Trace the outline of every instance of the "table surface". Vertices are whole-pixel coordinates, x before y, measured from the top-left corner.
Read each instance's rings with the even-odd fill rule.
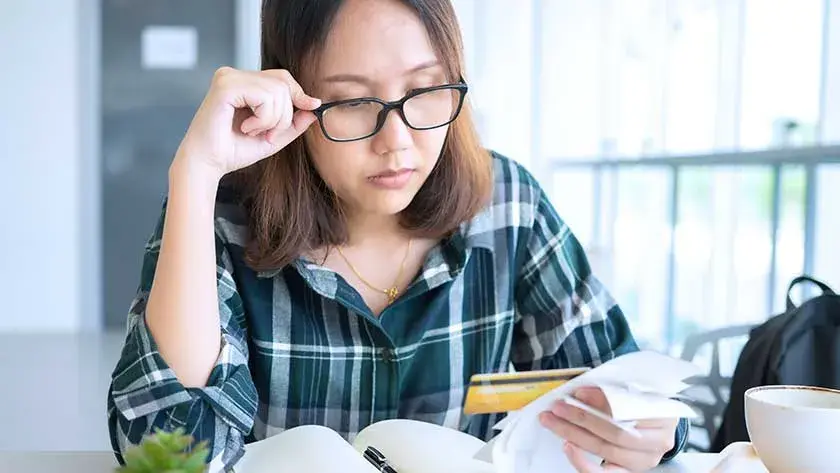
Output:
[[[117,464],[111,452],[6,452],[0,451],[0,473],[49,473],[53,472],[70,473],[113,473]],[[707,473],[718,463],[718,455],[703,453],[683,453],[676,459],[668,464],[657,468],[651,473]]]

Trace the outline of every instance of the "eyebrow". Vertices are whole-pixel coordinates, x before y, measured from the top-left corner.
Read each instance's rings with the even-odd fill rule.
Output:
[[[337,74],[326,77],[321,81],[325,83],[334,83],[351,82],[369,85],[373,82],[368,78],[364,76],[352,74]],[[436,67],[441,65],[438,60],[430,60],[413,67],[404,72],[403,76],[409,76],[422,71]]]

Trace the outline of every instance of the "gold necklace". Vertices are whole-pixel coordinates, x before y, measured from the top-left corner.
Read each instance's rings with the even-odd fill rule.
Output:
[[[397,298],[399,294],[398,286],[407,258],[410,253],[411,243],[412,239],[409,239],[406,251],[393,285],[387,289],[380,289],[371,284],[360,274],[342,251],[340,247],[336,246],[337,250],[348,266],[358,279],[370,288],[378,292],[381,292],[385,294],[388,300],[388,305],[392,304]]]

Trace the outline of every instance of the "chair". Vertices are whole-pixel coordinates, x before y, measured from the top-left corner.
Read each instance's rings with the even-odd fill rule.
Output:
[[[681,356],[683,360],[693,362],[702,348],[706,345],[711,345],[710,369],[707,375],[696,377],[688,381],[693,386],[685,392],[691,398],[685,401],[701,414],[699,418],[692,421],[693,432],[697,429],[702,429],[706,435],[705,445],[690,437],[686,449],[704,452],[707,451],[719,427],[721,419],[728,402],[731,383],[731,375],[724,376],[721,372],[720,363],[721,342],[744,337],[744,344],[755,324],[746,324],[725,327],[705,332],[698,333],[687,337]],[[744,347],[740,345],[739,350]]]

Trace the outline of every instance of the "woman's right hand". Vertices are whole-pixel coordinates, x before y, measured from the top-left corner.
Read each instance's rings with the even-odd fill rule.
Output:
[[[316,119],[312,111],[320,105],[320,100],[307,95],[287,70],[244,71],[222,66],[215,74],[209,90],[194,117],[182,141],[175,159],[187,162],[189,168],[199,165],[219,179],[226,174],[251,165],[279,151],[304,132]]]

